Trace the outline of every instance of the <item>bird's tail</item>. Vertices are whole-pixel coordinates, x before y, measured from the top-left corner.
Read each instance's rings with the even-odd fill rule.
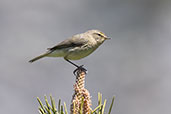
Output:
[[[48,52],[46,53],[45,53],[32,59],[28,61],[31,63],[40,59],[48,55],[50,53]]]

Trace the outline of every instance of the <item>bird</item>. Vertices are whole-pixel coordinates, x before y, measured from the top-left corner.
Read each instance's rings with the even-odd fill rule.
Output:
[[[65,60],[78,68],[82,68],[83,65],[79,66],[72,62],[71,60],[79,60],[85,57],[86,57],[96,50],[105,40],[108,40],[112,38],[107,37],[104,33],[99,30],[89,30],[83,33],[74,35],[71,37],[65,40],[51,48],[48,48],[46,52],[28,61],[31,63],[32,63],[42,58],[47,57],[63,57],[64,59]]]

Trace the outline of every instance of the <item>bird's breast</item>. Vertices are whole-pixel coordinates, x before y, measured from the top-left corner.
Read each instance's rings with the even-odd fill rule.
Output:
[[[83,58],[89,55],[94,51],[96,50],[98,46],[91,46],[85,45],[81,47],[75,47],[77,48],[70,49],[68,55],[67,54],[65,58],[69,59],[70,60],[78,60]]]

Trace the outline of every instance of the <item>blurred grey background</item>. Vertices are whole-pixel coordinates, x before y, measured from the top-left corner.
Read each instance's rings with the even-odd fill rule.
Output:
[[[171,114],[171,55],[171,0],[0,0],[0,113],[5,114],[38,114],[38,105],[36,97],[40,97],[43,101],[43,96],[52,94],[56,101],[60,98],[67,103],[68,110],[73,92],[73,86],[75,78],[72,72],[75,68],[61,58],[45,58],[32,64],[28,63],[28,60],[46,51],[46,48],[53,46],[65,39],[75,34],[84,32],[90,29],[99,29],[113,39],[106,42],[91,55],[84,59],[75,62],[78,64],[84,64],[89,72],[86,78],[86,88],[90,91],[92,98],[92,108],[97,107],[97,93],[100,92],[103,94],[103,99],[107,99],[108,108],[113,95],[117,97],[111,114]]]

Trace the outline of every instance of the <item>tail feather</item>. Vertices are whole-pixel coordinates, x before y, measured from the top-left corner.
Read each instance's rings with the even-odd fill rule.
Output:
[[[31,63],[40,59],[48,55],[50,53],[45,53],[41,55],[34,58],[28,61]]]

